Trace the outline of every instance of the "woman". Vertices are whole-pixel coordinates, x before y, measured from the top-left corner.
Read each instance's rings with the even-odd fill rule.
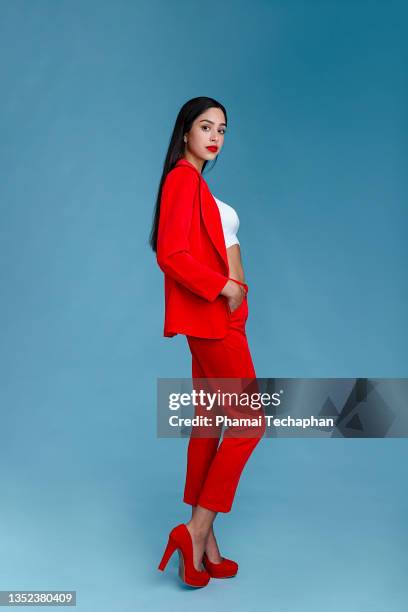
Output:
[[[192,357],[192,378],[256,378],[245,330],[248,313],[247,291],[237,232],[239,224],[238,216],[232,207],[213,197],[201,174],[208,161],[216,159],[223,147],[227,124],[227,114],[222,104],[209,97],[197,97],[184,104],[178,115],[168,149],[158,193],[150,243],[157,256],[157,262],[164,273],[165,287],[165,311],[164,336],[171,337],[179,333],[185,335]],[[197,587],[205,586],[212,577],[224,578],[234,576],[239,568],[237,563],[221,555],[213,529],[213,523],[217,513],[230,511],[240,476],[246,462],[265,431],[264,415],[261,411],[261,425],[248,436],[237,437],[242,429],[229,426],[219,447],[220,432],[215,436],[204,438],[194,427],[188,444],[186,477],[183,501],[193,507],[190,522],[178,525],[170,532],[167,546],[159,566],[162,571],[176,548],[179,553],[179,575],[186,584]]]

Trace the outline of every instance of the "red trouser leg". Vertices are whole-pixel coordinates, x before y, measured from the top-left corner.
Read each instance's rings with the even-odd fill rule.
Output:
[[[188,444],[186,477],[183,501],[192,505],[199,505],[218,512],[230,512],[241,474],[246,463],[265,431],[264,412],[260,408],[253,416],[261,415],[262,425],[250,435],[254,437],[236,437],[237,427],[231,426],[225,431],[222,443],[218,446],[222,428],[215,432],[218,437],[205,438],[191,436]],[[226,337],[221,339],[209,339],[186,336],[192,355],[192,378],[257,378],[249,349],[245,329],[245,325],[248,315],[247,296],[242,303],[231,315],[230,328]],[[196,414],[205,414],[205,409],[197,408]]]

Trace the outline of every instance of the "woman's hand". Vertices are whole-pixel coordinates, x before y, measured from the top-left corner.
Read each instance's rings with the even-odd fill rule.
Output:
[[[229,280],[228,281],[222,290],[220,294],[227,297],[230,310],[232,312],[240,306],[243,300],[246,293],[244,287],[233,281]]]

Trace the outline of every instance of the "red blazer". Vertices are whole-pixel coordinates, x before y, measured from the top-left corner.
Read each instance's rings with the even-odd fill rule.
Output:
[[[217,204],[201,174],[192,163],[183,158],[178,160],[173,168],[166,176],[162,191],[156,257],[159,266],[164,273],[165,305],[164,336],[171,337],[179,333],[205,338],[222,338],[227,334],[231,313],[227,298],[219,294],[229,279],[229,268],[220,214]]]

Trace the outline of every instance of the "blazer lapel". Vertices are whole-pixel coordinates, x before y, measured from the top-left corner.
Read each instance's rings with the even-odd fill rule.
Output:
[[[229,277],[229,267],[221,219],[219,209],[217,204],[206,184],[203,185],[204,181],[203,179],[200,180],[201,198],[201,212],[208,233],[222,260],[227,274]]]
[[[229,267],[221,219],[219,209],[217,204],[200,172],[195,167],[193,164],[182,158],[177,161],[176,165],[185,165],[192,168],[199,176],[199,190],[201,213],[208,233],[213,243],[223,262],[228,277],[229,275]]]

